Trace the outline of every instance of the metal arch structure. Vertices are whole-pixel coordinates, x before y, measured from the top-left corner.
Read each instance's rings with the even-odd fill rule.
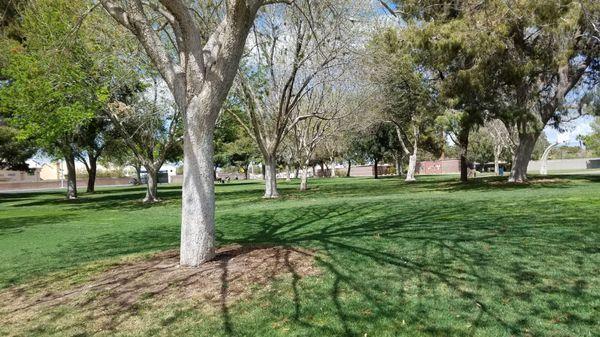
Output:
[[[553,149],[559,145],[563,143],[564,142],[557,142],[547,147],[543,153],[541,160],[540,173],[540,175],[547,175],[547,159],[550,152]]]

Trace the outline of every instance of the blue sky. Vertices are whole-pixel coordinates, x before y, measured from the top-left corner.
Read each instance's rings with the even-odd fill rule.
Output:
[[[564,132],[560,132],[553,127],[547,126],[544,131],[550,143],[562,142],[566,142],[565,146],[566,145],[579,145],[579,141],[577,141],[577,136],[582,135],[586,135],[591,133],[591,124],[594,118],[591,116],[583,116],[578,118],[571,122],[562,124],[563,129],[564,127]]]

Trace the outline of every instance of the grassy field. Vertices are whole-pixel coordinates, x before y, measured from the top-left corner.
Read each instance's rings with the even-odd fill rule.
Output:
[[[262,200],[260,183],[242,183],[217,186],[217,233],[219,245],[284,246],[313,250],[316,275],[303,276],[293,273],[276,278],[267,286],[251,287],[251,294],[233,302],[202,306],[184,296],[156,297],[148,296],[109,317],[110,325],[95,326],[94,317],[85,314],[86,303],[94,302],[94,298],[27,311],[17,322],[2,324],[21,314],[0,310],[0,335],[34,335],[77,336],[95,335],[240,336],[600,336],[600,176],[559,176],[532,181],[529,185],[508,185],[493,178],[483,178],[462,186],[452,177],[419,177],[418,183],[408,184],[397,178],[373,179],[344,178],[313,180],[309,192],[297,192],[297,182],[281,184],[282,199]],[[177,248],[179,238],[180,186],[161,186],[159,193],[164,202],[154,205],[142,205],[142,188],[100,189],[95,195],[83,195],[78,201],[67,201],[57,192],[0,195],[0,297],[7,292],[32,294],[56,287],[63,290],[82,283],[120,264],[141,262],[153,253]],[[227,292],[227,283],[220,286],[221,293]]]

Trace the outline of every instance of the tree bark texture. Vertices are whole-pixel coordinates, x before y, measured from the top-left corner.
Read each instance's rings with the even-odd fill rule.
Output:
[[[278,198],[279,196],[277,188],[276,171],[276,160],[275,156],[268,156],[265,160],[265,171],[264,169],[265,177],[265,193],[263,198]]]
[[[66,197],[71,200],[73,199],[77,199],[77,188],[76,175],[75,156],[71,151],[65,155],[65,161],[67,168],[67,193]]]

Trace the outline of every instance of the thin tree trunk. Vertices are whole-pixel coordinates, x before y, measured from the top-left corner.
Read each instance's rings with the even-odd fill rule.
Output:
[[[519,141],[513,157],[513,162],[508,182],[512,182],[521,183],[527,181],[527,169],[536,141],[539,136],[540,132],[535,132],[533,133],[527,133],[519,134]]]
[[[377,158],[374,162],[373,168],[374,174],[374,178],[377,179],[378,179],[378,162]]]
[[[500,175],[499,174],[499,155],[501,151],[498,150],[498,146],[496,146],[494,150],[494,171],[496,176]]]
[[[290,166],[288,163],[286,166],[286,181],[291,181],[291,171]]]
[[[467,156],[468,142],[469,130],[464,130],[460,133],[459,137],[460,165],[460,182],[468,182],[468,169]]]
[[[152,203],[160,201],[158,197],[157,191],[158,177],[158,172],[160,165],[158,169],[152,165],[145,165],[147,173],[147,184],[146,195],[142,202],[147,203]]]
[[[302,173],[300,186],[300,190],[303,191],[307,190],[308,171],[308,167],[306,164],[302,169]]]
[[[294,174],[295,179],[299,178],[299,172],[300,168],[301,167],[297,166],[295,168],[295,176]]]
[[[409,165],[408,167],[405,181],[410,182],[415,181],[415,175],[417,159],[417,153],[416,148],[413,153],[409,158]]]
[[[461,147],[460,150],[460,181],[463,182],[467,182],[468,180],[468,165],[466,155],[466,150]]]
[[[319,162],[319,165],[321,173],[321,177],[325,178],[326,176],[325,167],[323,162]]]
[[[141,165],[136,165],[134,166],[136,173],[136,178],[139,185],[141,182]]]
[[[97,172],[97,159],[93,157],[90,157],[89,160],[88,179],[86,192],[90,193],[94,193],[95,191],[95,184]]]
[[[395,159],[396,174],[397,176],[401,176],[402,175],[401,160],[400,152],[398,151],[396,151],[396,155],[394,159]]]
[[[245,180],[248,180],[249,178],[249,165],[246,165],[244,168],[244,174]]]
[[[316,177],[316,169],[315,171],[316,164],[312,166],[312,171],[313,177]]]
[[[331,160],[331,172],[330,177],[332,178],[336,178],[337,174],[336,176],[336,171],[334,170],[336,170],[335,166],[336,166],[332,158]]]
[[[274,155],[270,155],[265,158],[265,168],[264,172],[265,176],[265,193],[263,198],[275,198],[279,197],[277,188],[276,171],[276,160]]]
[[[266,178],[266,170],[265,163],[262,163],[261,165],[262,173],[262,177],[264,181]]]
[[[351,175],[351,160],[349,160],[347,161],[348,165],[346,175],[346,177],[350,177]]]
[[[65,157],[65,161],[67,168],[67,199],[77,199],[77,191],[75,157],[71,150]]]

